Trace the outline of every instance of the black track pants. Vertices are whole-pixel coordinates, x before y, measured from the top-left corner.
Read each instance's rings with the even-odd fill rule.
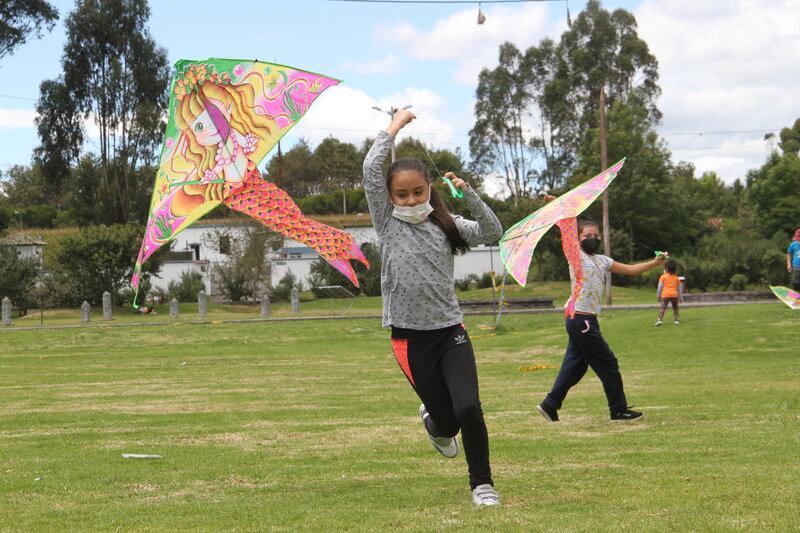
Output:
[[[462,324],[442,329],[429,331],[392,328],[392,341],[393,351],[400,366],[430,415],[427,428],[431,435],[441,437],[453,437],[460,431],[469,471],[470,484],[472,488],[482,484],[493,484],[489,459],[488,435],[479,398],[477,371],[473,349],[468,335]]]
[[[569,390],[580,381],[590,366],[601,380],[608,403],[609,409],[612,415],[625,410],[627,406],[622,379],[617,359],[602,336],[597,318],[593,316],[576,314],[573,319],[567,318],[566,325],[569,341],[566,353],[561,368],[550,392],[544,401],[546,405],[554,409],[560,409]]]

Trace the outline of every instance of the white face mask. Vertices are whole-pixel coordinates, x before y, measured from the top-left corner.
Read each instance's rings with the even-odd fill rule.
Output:
[[[419,224],[427,220],[428,215],[434,210],[430,203],[430,188],[429,193],[428,200],[422,203],[412,206],[399,206],[395,204],[391,215],[398,219],[413,224]]]

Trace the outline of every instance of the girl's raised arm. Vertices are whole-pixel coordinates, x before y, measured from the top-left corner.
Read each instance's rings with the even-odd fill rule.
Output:
[[[372,221],[377,233],[381,235],[386,223],[390,218],[393,207],[390,201],[383,170],[384,162],[391,149],[395,137],[400,129],[417,117],[407,110],[399,110],[394,116],[390,124],[385,130],[378,133],[374,143],[365,158],[363,166],[364,186]]]

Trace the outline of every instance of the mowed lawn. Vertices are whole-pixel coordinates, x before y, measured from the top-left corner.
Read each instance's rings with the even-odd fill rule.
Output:
[[[600,320],[604,334],[620,360],[629,401],[647,413],[638,423],[610,423],[600,383],[591,371],[567,398],[558,424],[548,424],[534,410],[553,382],[558,368],[530,369],[536,365],[559,365],[566,342],[561,315],[504,316],[501,332],[480,328],[491,318],[475,317],[466,321],[477,353],[483,405],[489,429],[494,477],[503,502],[499,508],[475,509],[471,503],[463,454],[449,461],[433,451],[417,417],[418,401],[392,356],[387,333],[376,320],[187,324],[140,327],[0,331],[0,530],[156,530],[324,531],[341,530],[643,531],[797,530],[800,505],[800,315],[777,303],[683,310],[683,324],[653,328],[654,311],[616,311]],[[123,459],[122,453],[159,454],[162,459]]]

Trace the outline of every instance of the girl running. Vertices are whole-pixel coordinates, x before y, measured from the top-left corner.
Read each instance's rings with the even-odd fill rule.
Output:
[[[402,370],[422,402],[419,412],[430,440],[436,450],[446,457],[455,457],[458,452],[457,432],[461,431],[474,504],[481,506],[500,504],[491,475],[488,436],[479,398],[476,365],[472,347],[454,291],[454,255],[466,252],[470,246],[497,241],[502,234],[502,228],[496,216],[467,184],[450,171],[446,175],[463,194],[475,222],[451,214],[433,187],[425,165],[417,159],[405,158],[392,163],[384,176],[384,162],[400,129],[416,118],[411,112],[402,109],[396,113],[387,129],[379,133],[364,162],[364,184],[373,223],[379,239],[382,260],[381,285],[383,304],[383,327],[390,327],[393,352]]]

